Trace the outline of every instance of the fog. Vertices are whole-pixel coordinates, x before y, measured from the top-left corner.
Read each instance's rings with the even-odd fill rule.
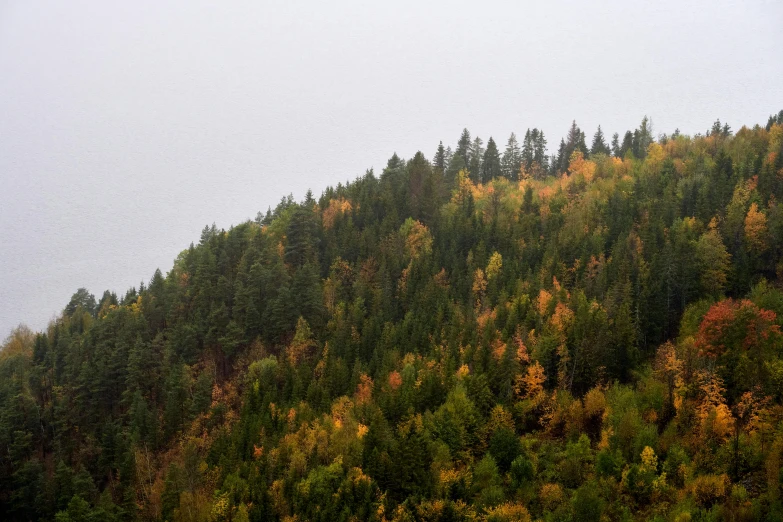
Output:
[[[166,272],[179,252],[195,241],[206,223],[228,228],[275,204],[289,192],[300,200],[309,187],[318,195],[326,186],[354,178],[373,166],[378,172],[394,152],[409,159],[420,148],[430,159],[440,140],[453,146],[464,126],[486,141],[492,135],[502,148],[509,134],[535,126],[544,129],[552,152],[574,118],[590,138],[599,123],[608,135],[637,127],[644,114],[652,118],[655,132],[704,132],[717,117],[736,128],[766,122],[768,115],[783,108],[783,4],[779,2],[602,2],[599,8],[584,2],[427,2],[387,2],[382,7],[373,2],[12,2],[0,1],[0,338],[21,321],[38,330],[63,308],[76,288],[85,286],[98,297],[106,288],[120,293],[150,278],[157,267]]]

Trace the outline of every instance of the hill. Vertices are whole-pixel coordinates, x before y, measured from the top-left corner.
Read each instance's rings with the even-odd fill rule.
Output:
[[[206,226],[199,242],[181,253],[170,270],[120,297],[107,291],[99,300],[81,288],[45,332],[16,329],[0,350],[0,507],[6,519],[234,521],[289,520],[740,520],[781,520],[783,425],[783,111],[762,127],[731,129],[717,121],[705,135],[652,137],[649,122],[608,142],[599,128],[589,149],[576,122],[550,158],[543,132],[530,129],[519,143],[512,134],[503,150],[464,131],[453,151],[440,145],[431,162],[420,152],[407,161],[393,155],[384,169],[297,202],[289,196],[267,213],[227,231]]]

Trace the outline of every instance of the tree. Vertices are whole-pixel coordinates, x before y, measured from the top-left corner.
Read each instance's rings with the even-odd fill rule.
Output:
[[[632,146],[633,152],[635,157],[643,159],[646,156],[649,145],[653,142],[654,138],[652,134],[652,121],[645,115],[638,129],[633,133]]]
[[[605,141],[604,135],[601,129],[601,126],[599,125],[597,130],[594,135],[592,145],[590,151],[590,155],[603,154],[608,155],[612,154],[609,148]]]
[[[438,170],[439,170],[441,174],[445,172],[447,164],[446,152],[443,145],[442,141],[440,141],[433,161],[433,167]]]
[[[481,179],[483,183],[487,183],[502,175],[501,161],[498,149],[492,137],[490,137],[483,158],[481,165]]]
[[[521,155],[521,162],[526,172],[536,179],[541,179],[547,174],[549,167],[549,159],[546,153],[546,148],[547,142],[543,132],[536,128],[527,130],[524,138]]]
[[[483,146],[483,140],[477,136],[476,136],[471,144],[469,151],[468,169],[471,180],[477,183],[481,183],[482,169],[482,162],[485,150]]]
[[[512,132],[508,140],[501,162],[501,169],[503,176],[510,180],[515,181],[518,179],[520,168],[522,164],[522,152],[517,141],[516,135]]]
[[[618,157],[624,158],[629,152],[634,153],[634,134],[630,131],[626,131],[623,140],[622,144],[620,147],[620,153]]]
[[[534,147],[533,162],[542,172],[546,172],[548,165],[548,158],[546,154],[547,148],[546,149],[547,141],[543,132],[535,127],[531,133],[531,137]]]
[[[696,347],[702,357],[715,361],[720,365],[722,375],[726,383],[730,399],[758,385],[765,387],[770,386],[770,367],[768,363],[774,356],[783,340],[775,312],[759,308],[756,304],[749,300],[736,301],[732,299],[726,299],[711,306],[700,323],[696,343]]]
[[[521,163],[525,170],[529,171],[533,165],[535,154],[535,141],[530,129],[527,129],[524,138],[521,153]]]
[[[622,157],[622,155],[619,142],[619,135],[618,133],[614,133],[612,137],[612,141],[611,145],[612,155],[615,157]]]
[[[564,172],[567,166],[567,161],[570,156],[565,140],[561,138],[561,140],[555,159],[552,163],[553,174]]]
[[[432,171],[432,167],[420,151],[414,155],[413,159],[408,162],[407,169],[409,180],[409,188],[410,206],[412,217],[429,221],[434,215],[438,202],[439,183],[437,183],[436,178]]]
[[[513,430],[506,427],[501,427],[494,432],[491,437],[489,443],[489,452],[495,460],[499,468],[502,472],[506,472],[510,469],[512,464],[522,452],[522,448],[519,437],[515,434]]]
[[[585,141],[585,135],[577,125],[575,121],[573,121],[568,133],[565,141],[561,141],[561,146],[558,152],[558,169],[561,173],[567,171],[571,156],[576,151],[582,152],[583,156],[587,156],[588,150]]]
[[[753,202],[750,206],[745,218],[744,225],[745,238],[749,245],[751,251],[758,255],[763,253],[768,248],[767,235],[767,219],[765,214],[759,211],[757,203]]]
[[[467,165],[461,155],[455,153],[451,158],[451,159],[448,163],[448,165],[445,176],[447,185],[450,187],[454,186],[457,180],[459,173],[467,169]]]
[[[458,141],[457,147],[455,151],[454,156],[459,156],[462,160],[463,166],[468,166],[470,162],[470,151],[472,142],[470,134],[467,128],[465,128],[462,133]]]
[[[64,313],[69,316],[74,314],[78,308],[92,315],[96,314],[97,304],[94,295],[90,293],[84,288],[79,288],[75,294],[71,298],[68,304],[64,309]]]
[[[701,272],[701,285],[704,291],[710,295],[717,296],[721,294],[727,282],[727,275],[730,268],[730,264],[731,256],[728,252],[715,226],[711,226],[709,230],[701,235],[696,246],[696,253]]]
[[[317,226],[315,220],[315,215],[311,208],[306,205],[296,205],[292,214],[286,230],[285,261],[296,267],[302,266],[306,263],[317,263],[317,259],[318,253],[316,248],[319,241],[317,234]]]

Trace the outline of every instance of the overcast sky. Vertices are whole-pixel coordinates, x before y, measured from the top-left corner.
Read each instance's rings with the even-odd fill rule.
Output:
[[[492,135],[502,147],[511,131],[523,134],[527,127],[542,127],[553,149],[574,118],[590,138],[599,122],[608,135],[636,127],[645,114],[653,118],[655,132],[704,132],[717,117],[737,129],[743,124],[765,123],[769,114],[783,109],[783,2],[669,2],[556,2],[375,2],[87,1],[37,2],[0,0],[0,338],[20,321],[38,329],[63,308],[76,288],[84,285],[98,297],[107,288],[121,293],[151,276],[158,266],[166,273],[178,253],[198,238],[205,223],[226,227],[246,220],[291,192],[299,200],[309,187],[318,195],[326,186],[357,177],[370,167],[381,168],[394,151],[408,159],[420,148],[430,159],[440,139],[453,146],[464,126],[486,141]]]

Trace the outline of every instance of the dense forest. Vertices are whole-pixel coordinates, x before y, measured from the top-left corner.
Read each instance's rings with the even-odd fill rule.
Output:
[[[297,201],[290,195],[267,212],[229,230],[205,227],[199,242],[182,251],[166,275],[160,271],[121,297],[107,290],[99,299],[81,288],[44,332],[14,329],[0,350],[0,511],[4,520],[108,521],[133,520],[192,521],[414,521],[783,520],[783,110],[764,125],[734,130],[718,121],[702,135],[655,134],[647,117],[637,129],[607,138],[600,127],[590,141],[575,122],[550,156],[544,132],[534,128],[502,145],[463,133],[453,149],[439,144],[431,160],[420,152],[407,161],[393,154],[385,168]]]

